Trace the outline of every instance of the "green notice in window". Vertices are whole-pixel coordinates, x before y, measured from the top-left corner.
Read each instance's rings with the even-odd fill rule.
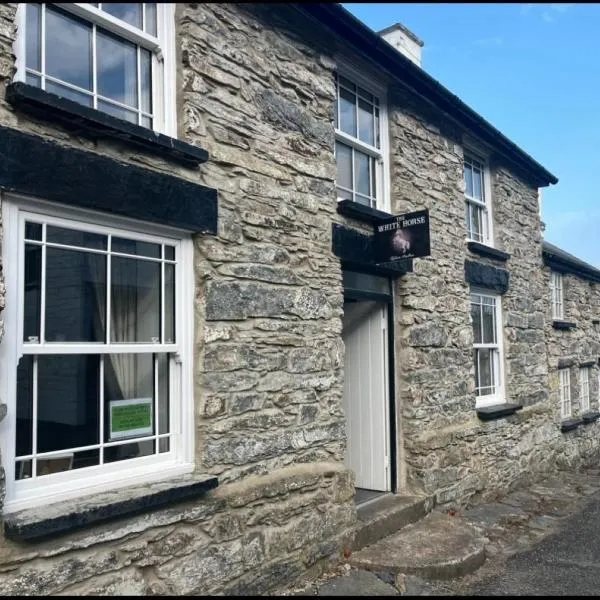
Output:
[[[109,402],[110,410],[110,439],[112,440],[137,436],[152,435],[152,398],[137,398],[125,400],[113,401]]]

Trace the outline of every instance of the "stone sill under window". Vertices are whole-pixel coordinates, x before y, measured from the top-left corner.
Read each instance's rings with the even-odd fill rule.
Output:
[[[338,201],[337,208],[338,213],[366,223],[375,224],[381,220],[394,216],[389,213],[376,209],[367,206],[347,199]]]
[[[114,519],[132,516],[197,498],[219,485],[217,477],[188,475],[170,480],[134,486],[54,504],[19,511],[4,516],[4,533],[7,539],[23,541],[34,540],[67,533]]]
[[[569,322],[561,320],[553,320],[552,325],[553,329],[564,330],[568,330],[576,328],[576,323],[572,322]]]
[[[584,420],[581,418],[571,418],[561,421],[560,426],[561,432],[567,432],[578,428],[579,426],[584,424]]]
[[[208,160],[208,152],[201,148],[105,113],[21,82],[14,82],[6,88],[6,99],[14,107],[40,119],[56,122],[91,139],[115,139],[143,150],[180,163],[188,167],[196,167]]]
[[[492,247],[486,245],[475,241],[468,241],[467,243],[468,249],[472,252],[481,256],[493,259],[500,261],[505,262],[510,258],[510,254]]]
[[[518,404],[503,403],[499,404],[476,408],[477,417],[483,421],[488,421],[509,416],[522,409],[523,405]]]
[[[592,411],[584,413],[581,416],[585,424],[593,423],[594,422],[600,418],[600,412]]]

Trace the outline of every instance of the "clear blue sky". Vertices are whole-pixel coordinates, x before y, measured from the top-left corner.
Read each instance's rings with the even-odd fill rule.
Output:
[[[543,218],[546,223],[545,239],[600,268],[600,4],[434,4],[392,3],[386,4],[342,3],[345,7],[376,32],[396,22],[401,22],[424,41],[423,68],[556,176],[560,183],[543,189]]]

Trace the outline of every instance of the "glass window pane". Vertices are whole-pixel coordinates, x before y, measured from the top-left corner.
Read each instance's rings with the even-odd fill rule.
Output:
[[[58,455],[50,457],[45,457],[37,459],[37,476],[41,476],[65,471],[94,466],[100,463],[99,457],[100,453],[99,449],[93,449],[91,450],[81,451],[73,453],[69,452],[62,453]]]
[[[159,440],[159,451],[160,453],[169,452],[170,446],[170,439],[168,438],[163,438]]]
[[[106,255],[94,254],[84,252],[46,247],[46,289],[45,336],[47,341],[56,342],[75,342],[79,341],[98,342],[105,342],[106,310]]]
[[[484,392],[490,394],[489,388],[493,387],[492,368],[493,370],[492,361],[492,350],[488,349],[478,349],[479,359],[479,384],[481,388],[487,388],[489,389]]]
[[[164,343],[175,343],[175,266],[171,264],[165,264],[165,289],[164,293],[165,303],[164,313],[165,323],[164,333],[165,337]]]
[[[374,99],[373,95],[369,92],[363,88],[359,87],[358,87],[357,91],[360,96],[367,100],[369,103],[373,103]]]
[[[42,355],[38,357],[38,415],[37,428],[38,452],[47,452],[95,444],[99,442],[99,355]]]
[[[93,107],[93,101],[92,96],[67,87],[48,80],[46,80],[45,89],[47,92],[52,93],[67,99],[89,107]]]
[[[164,247],[165,255],[165,259],[168,260],[175,260],[175,248],[172,246],[166,246]]]
[[[483,333],[483,343],[496,343],[495,318],[495,311],[494,307],[487,304],[482,305]]]
[[[24,287],[23,341],[39,342],[40,334],[41,294],[41,281],[42,247],[30,244],[25,244]]]
[[[336,142],[336,153],[337,175],[337,185],[351,190],[353,189],[352,176],[352,152],[351,148],[341,143]]]
[[[169,410],[169,358],[167,354],[161,353],[163,354],[157,354],[158,370],[158,395],[159,419],[158,434],[169,433],[169,417],[170,419]]]
[[[145,6],[146,15],[145,28],[146,32],[152,35],[157,36],[157,18],[156,16],[157,12],[156,7],[156,3],[146,3]]]
[[[42,241],[42,233],[43,227],[41,223],[26,222],[25,227],[25,238],[29,240],[33,240]]]
[[[147,440],[142,442],[130,442],[105,448],[104,453],[104,462],[108,463],[137,458],[151,455],[155,453],[155,440]]]
[[[142,28],[142,3],[102,3],[102,10],[140,29]]]
[[[151,343],[159,341],[160,331],[160,263],[112,256],[111,283],[111,341],[116,342],[140,342]]]
[[[15,461],[15,480],[26,479],[32,476],[32,460],[26,460],[22,461]]]
[[[483,201],[482,182],[482,172],[479,170],[473,170],[473,197],[478,200]]]
[[[47,74],[69,83],[88,90],[92,90],[92,29],[91,25],[46,5],[46,30],[45,39],[46,51],[45,68]]]
[[[375,144],[374,129],[374,124],[373,105],[363,100],[359,100],[359,108],[358,112],[359,126],[359,139],[364,142],[373,145]]]
[[[111,240],[111,251],[120,253],[143,256],[154,258],[161,258],[161,246],[158,244],[113,236]]]
[[[19,361],[17,369],[17,396],[16,419],[17,423],[16,432],[16,439],[15,450],[16,456],[24,456],[32,453],[33,411],[33,355],[23,355]]]
[[[355,197],[355,201],[359,203],[367,206],[371,206],[371,198],[356,194]]]
[[[98,94],[117,101],[123,104],[137,108],[138,104],[137,85],[137,46],[106,32],[98,30],[97,35],[97,76]]]
[[[138,125],[138,113],[134,111],[124,108],[117,106],[114,104],[100,100],[99,99],[97,105],[99,110],[113,116],[127,121]]]
[[[143,111],[150,113],[152,112],[151,96],[152,94],[151,67],[151,54],[148,50],[140,49],[140,71],[141,79],[140,83],[141,87],[141,107]]]
[[[144,116],[142,116],[141,119],[141,125],[144,127],[151,129],[153,126],[153,122],[152,118]]]
[[[65,245],[102,250],[107,250],[107,236],[80,230],[57,227],[47,225],[46,241]]]
[[[30,74],[31,73],[27,73],[26,76],[26,83],[33,86],[37,87],[41,87],[41,79],[39,76]]]
[[[377,148],[381,148],[380,127],[379,109],[375,107],[375,119],[374,124],[376,140],[375,141],[375,145]]]
[[[356,91],[356,87],[354,83],[348,79],[340,75],[338,78],[340,85],[344,86],[349,89],[353,91]]]
[[[479,368],[478,355],[479,351],[477,349],[473,349],[473,358],[475,374],[475,381],[476,395],[479,395],[479,390],[480,386],[479,381]]]
[[[478,344],[482,342],[482,336],[481,331],[482,327],[481,320],[481,307],[478,303],[476,304],[471,304],[471,315],[473,322],[473,327],[474,343]]]
[[[471,167],[469,164],[465,164],[464,168],[465,186],[465,194],[470,197],[473,197],[473,176]]]
[[[340,127],[342,131],[356,137],[356,98],[354,94],[340,87]]]
[[[483,240],[482,223],[482,208],[478,206],[471,204],[471,235],[474,240],[479,241]]]
[[[41,4],[27,3],[26,7],[26,67],[41,71],[41,33],[40,20]]]
[[[355,150],[354,154],[356,178],[356,192],[366,196],[371,196],[369,156],[360,152]]]

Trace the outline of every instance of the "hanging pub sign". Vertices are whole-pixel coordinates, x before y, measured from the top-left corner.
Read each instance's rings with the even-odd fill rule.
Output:
[[[422,257],[430,255],[430,243],[429,214],[428,209],[398,215],[378,221],[374,227],[374,241],[375,263],[383,263],[403,259]]]

